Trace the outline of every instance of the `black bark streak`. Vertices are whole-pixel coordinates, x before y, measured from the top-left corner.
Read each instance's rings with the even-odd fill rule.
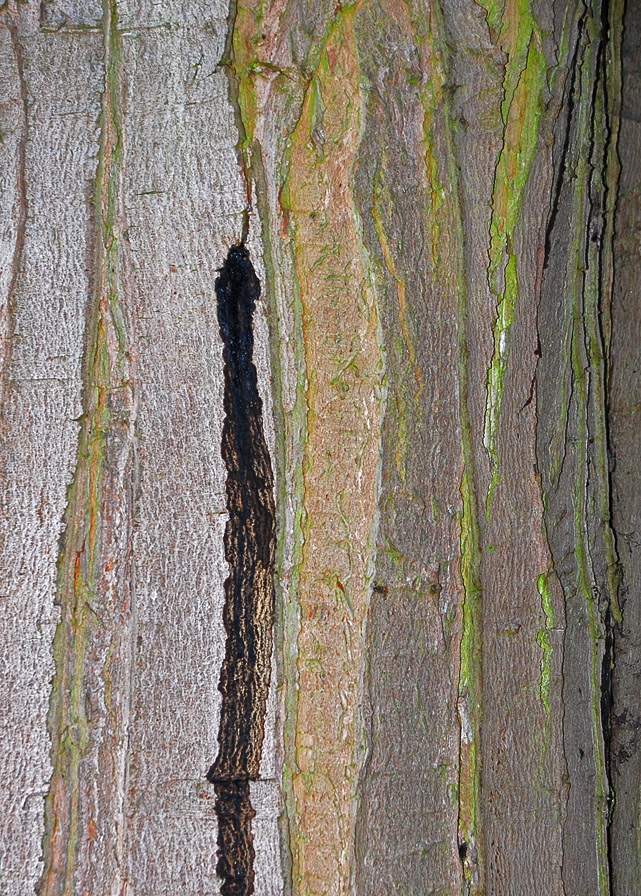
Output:
[[[225,418],[220,449],[227,471],[226,491],[229,517],[224,536],[225,554],[231,572],[225,583],[224,623],[227,635],[226,650],[218,686],[222,696],[218,755],[207,776],[216,789],[216,811],[219,823],[217,872],[223,880],[222,896],[248,896],[254,892],[253,848],[251,822],[255,814],[250,804],[249,781],[258,779],[264,731],[264,718],[270,680],[274,602],[275,513],[272,470],[262,422],[262,403],[257,386],[257,373],[253,361],[253,313],[261,289],[245,246],[233,246],[215,284],[220,332],[223,341]]]

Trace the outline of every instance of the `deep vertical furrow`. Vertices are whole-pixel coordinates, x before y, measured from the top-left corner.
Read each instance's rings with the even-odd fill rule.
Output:
[[[253,851],[251,828],[252,810],[249,798],[249,781],[258,779],[264,731],[264,718],[270,681],[274,603],[275,512],[272,469],[262,423],[262,404],[257,385],[257,373],[253,361],[253,314],[261,289],[245,246],[232,246],[216,284],[218,319],[223,346],[225,418],[220,449],[227,472],[226,488],[229,517],[225,532],[225,555],[231,571],[225,583],[224,623],[227,635],[226,650],[218,686],[222,696],[218,755],[207,776],[215,786],[219,827],[217,872],[223,880],[223,896],[243,896],[254,892]]]
[[[608,191],[618,177],[611,143],[613,136],[605,61],[610,32],[605,3],[588,5],[579,24],[565,139],[562,149],[555,201],[548,224],[539,329],[543,352],[536,377],[539,390],[537,448],[546,503],[546,527],[555,569],[564,592],[567,626],[564,638],[564,749],[570,783],[564,825],[563,879],[576,889],[607,894],[611,892],[608,828],[611,811],[611,787],[608,779],[613,625],[618,620],[616,548],[610,526],[610,475],[608,467],[607,350],[611,219],[612,213]],[[548,410],[556,405],[556,422]]]

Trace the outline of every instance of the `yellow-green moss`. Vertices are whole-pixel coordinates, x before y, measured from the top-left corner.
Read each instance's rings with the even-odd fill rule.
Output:
[[[541,607],[544,617],[544,627],[537,632],[537,642],[542,651],[542,655],[540,664],[541,672],[539,689],[541,702],[544,708],[546,717],[545,724],[544,749],[546,749],[549,737],[550,719],[551,712],[550,703],[551,668],[553,648],[550,642],[550,633],[554,627],[554,617],[551,598],[547,581],[548,573],[541,573],[537,579],[537,588],[541,602]]]
[[[501,38],[508,55],[504,81],[504,98],[502,104],[503,144],[498,156],[493,187],[488,273],[488,284],[496,300],[496,316],[493,326],[493,354],[488,371],[486,406],[483,440],[491,461],[491,479],[486,498],[486,515],[489,520],[492,493],[499,476],[496,442],[502,399],[502,386],[509,355],[510,333],[519,293],[517,263],[513,245],[524,193],[537,146],[538,123],[542,108],[541,96],[545,85],[546,68],[537,25],[531,15],[528,0],[521,0],[509,22],[503,22]]]

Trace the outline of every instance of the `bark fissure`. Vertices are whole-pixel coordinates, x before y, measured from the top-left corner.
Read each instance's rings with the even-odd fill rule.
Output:
[[[28,210],[26,175],[26,148],[28,137],[27,96],[21,43],[18,31],[19,27],[17,4],[14,2],[9,5],[7,25],[11,39],[19,85],[19,95],[21,107],[21,126],[22,132],[17,145],[18,162],[17,166],[16,191],[18,198],[18,211],[15,240],[11,262],[11,273],[4,305],[0,312],[3,319],[0,320],[0,425],[2,418],[5,388],[11,357],[14,332],[14,317],[12,307],[13,298],[20,273]]]
[[[242,242],[246,242],[249,232],[250,218],[252,211],[252,190],[253,180],[251,160],[251,149],[240,101],[240,77],[235,56],[234,38],[238,13],[238,0],[230,0],[225,46],[219,66],[226,70],[229,89],[229,100],[234,112],[234,117],[238,133],[237,151],[240,171],[242,176],[246,202],[242,220]]]
[[[602,159],[596,159],[593,173],[598,179],[588,221],[589,248],[596,242],[595,261],[597,267],[595,281],[596,286],[594,327],[603,374],[598,380],[603,427],[599,472],[603,481],[603,492],[601,501],[603,536],[607,567],[608,604],[603,613],[604,640],[600,682],[600,706],[605,768],[609,788],[606,801],[607,811],[605,846],[609,892],[615,893],[612,835],[613,810],[616,794],[614,789],[612,747],[613,740],[612,719],[616,625],[622,623],[622,613],[619,601],[619,556],[612,514],[612,484],[609,391],[611,312],[613,284],[613,238],[617,207],[620,165],[617,154],[618,123],[613,116],[620,105],[620,74],[614,62],[618,56],[614,45],[617,35],[623,40],[622,28],[623,2],[603,2],[601,13],[601,28],[597,53],[595,86],[592,103],[594,128],[592,148],[601,146]],[[603,106],[601,116],[597,108],[599,96]],[[596,206],[594,230],[591,225]],[[603,137],[599,129],[600,121],[603,126]]]
[[[557,178],[554,186],[546,230],[543,270],[544,274],[551,255],[551,236],[554,230],[564,184],[574,119],[575,94],[579,69],[579,51],[581,44],[581,37],[587,12],[587,8],[584,3],[582,14],[577,24],[577,33],[573,54],[565,80],[570,86],[562,93],[567,104],[566,123],[563,133],[563,141],[559,157]]]
[[[253,358],[253,314],[261,290],[246,248],[242,245],[232,247],[215,285],[220,332],[223,343],[225,418],[220,451],[227,471],[226,489],[229,517],[224,536],[225,554],[231,572],[225,582],[224,624],[227,635],[225,656],[221,670],[219,688],[222,695],[218,755],[207,776],[217,792],[216,809],[219,823],[217,872],[223,880],[222,896],[247,896],[254,892],[253,849],[251,821],[255,814],[250,804],[249,781],[259,779],[266,704],[270,681],[274,606],[275,512],[272,469],[262,423],[262,405]]]

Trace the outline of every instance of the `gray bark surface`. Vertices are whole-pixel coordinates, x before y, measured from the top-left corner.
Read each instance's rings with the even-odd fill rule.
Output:
[[[54,664],[51,645],[59,614],[54,604],[59,543],[68,488],[76,461],[78,418],[82,412],[82,370],[87,298],[90,288],[92,214],[90,207],[99,135],[98,123],[103,82],[101,40],[93,34],[78,42],[56,33],[40,38],[33,8],[23,10],[22,32],[17,21],[3,22],[3,118],[2,171],[6,186],[3,203],[3,307],[2,504],[2,620],[4,668],[2,679],[3,733],[3,779],[10,783],[1,796],[3,886],[8,895],[32,893],[41,871],[44,797],[51,777],[50,740],[46,729]]]
[[[222,367],[213,282],[229,247],[240,238],[245,198],[236,159],[236,136],[226,76],[218,67],[227,32],[227,8],[215,3],[159,9],[154,4],[10,4],[2,16],[3,234],[3,552],[3,708],[3,772],[10,785],[2,795],[2,892],[32,894],[42,875],[41,892],[180,893],[209,892],[216,882],[216,824],[212,789],[203,778],[217,751],[218,676],[225,644],[221,613],[226,572],[222,544],[226,513],[220,444],[222,420]],[[267,780],[256,787],[258,892],[278,890],[277,806]],[[84,564],[94,526],[100,534],[82,603],[69,587],[75,563]],[[269,380],[264,318],[259,327],[257,362],[262,390]],[[97,410],[102,392],[109,409],[86,439],[82,427]],[[61,778],[51,775],[52,723],[54,764],[67,762]],[[98,455],[101,467],[93,493],[91,463]],[[266,780],[273,776],[273,748],[264,768]],[[47,831],[42,807],[48,791]]]

